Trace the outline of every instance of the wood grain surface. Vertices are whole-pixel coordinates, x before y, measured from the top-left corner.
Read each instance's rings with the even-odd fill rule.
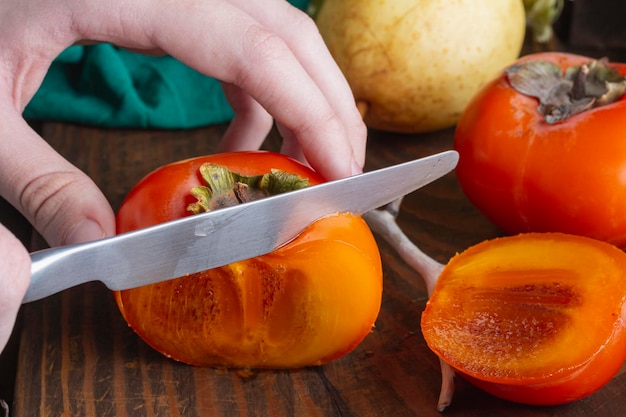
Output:
[[[229,370],[193,367],[172,361],[153,351],[128,328],[119,313],[110,292],[100,284],[87,284],[24,306],[14,403],[11,416],[20,417],[49,416],[310,416],[325,417],[440,416],[435,408],[440,384],[439,363],[421,337],[419,319],[427,298],[422,279],[399,258],[387,244],[380,241],[384,270],[384,292],[381,311],[374,330],[353,352],[324,366],[297,370],[241,372]],[[212,152],[225,126],[187,131],[157,131],[107,130],[53,123],[45,125],[42,133],[52,146],[92,177],[115,209],[135,182],[158,165]],[[398,221],[409,237],[427,253],[441,262],[474,243],[499,235],[499,231],[480,215],[465,198],[453,173],[404,198]],[[556,407],[529,407],[496,399],[459,379],[454,403],[444,414],[448,416],[516,416],[520,417],[577,416],[619,416],[626,405],[626,377],[621,373],[598,393],[572,404]],[[452,129],[425,135],[397,135],[371,131],[366,170],[390,165],[452,148]],[[275,132],[267,141],[265,148],[275,150],[280,144]],[[42,246],[41,239],[34,238],[33,249]]]

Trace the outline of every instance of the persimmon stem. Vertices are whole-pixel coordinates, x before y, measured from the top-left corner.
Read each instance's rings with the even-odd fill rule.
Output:
[[[444,266],[427,255],[416,246],[406,235],[397,223],[396,218],[399,213],[402,197],[381,208],[364,214],[364,218],[373,232],[379,235],[392,246],[403,260],[420,274],[425,282],[429,297],[444,267]],[[455,373],[452,367],[440,359],[442,379],[440,392],[437,407],[438,412],[444,411],[451,403],[455,388],[454,379]]]
[[[381,209],[370,211],[363,216],[371,229],[385,239],[398,253],[403,260],[420,274],[424,280],[428,291],[428,295],[432,294],[433,289],[444,266],[427,255],[423,252],[409,239],[396,222],[396,218],[399,208],[402,199],[398,199]]]
[[[437,410],[442,413],[451,403],[455,389],[455,385],[454,381],[455,373],[454,369],[447,363],[441,359],[439,359],[441,370],[442,375],[440,392],[437,405]]]

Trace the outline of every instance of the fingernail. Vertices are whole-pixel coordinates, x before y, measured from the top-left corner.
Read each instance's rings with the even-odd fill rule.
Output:
[[[362,173],[363,172],[361,164],[357,162],[355,158],[352,158],[351,165],[351,171],[352,175],[357,175]]]
[[[67,235],[65,244],[71,244],[87,242],[105,237],[106,234],[100,224],[90,219],[85,218],[73,226]]]

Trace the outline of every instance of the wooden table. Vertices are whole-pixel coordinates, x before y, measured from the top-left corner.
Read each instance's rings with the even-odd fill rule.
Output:
[[[21,316],[18,364],[12,417],[53,416],[312,416],[325,417],[438,416],[435,406],[439,389],[440,377],[438,361],[425,344],[420,332],[420,315],[426,303],[426,292],[421,278],[399,258],[387,244],[381,241],[380,246],[384,267],[384,298],[375,330],[351,353],[322,367],[289,371],[260,371],[248,376],[236,371],[192,367],[169,360],[152,350],[128,328],[118,312],[111,293],[100,284],[88,284],[24,306]],[[132,185],[145,174],[157,166],[183,158],[212,152],[225,126],[187,131],[155,131],[109,130],[50,123],[43,126],[42,135],[59,151],[93,178],[116,208]],[[405,198],[398,221],[410,238],[435,259],[445,263],[453,254],[475,243],[498,235],[499,231],[480,215],[465,198],[453,173]],[[496,399],[460,380],[453,405],[444,414],[451,416],[617,416],[626,404],[626,376],[621,374],[599,392],[574,404],[557,407],[533,407],[515,404]],[[406,136],[371,131],[367,163],[368,170],[450,149],[453,133],[452,129],[431,134]],[[279,141],[274,133],[264,147],[275,150]],[[32,245],[39,246],[42,242],[35,237]]]

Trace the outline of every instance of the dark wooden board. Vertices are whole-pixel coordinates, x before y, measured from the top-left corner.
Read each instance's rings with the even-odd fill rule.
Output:
[[[230,370],[193,367],[174,362],[153,351],[128,328],[119,313],[110,292],[100,284],[88,284],[24,306],[13,415],[17,417],[50,416],[308,416],[327,417],[438,416],[435,406],[440,384],[439,364],[421,337],[419,322],[426,300],[426,292],[420,276],[407,266],[387,244],[381,241],[380,246],[384,269],[384,293],[381,311],[374,330],[353,352],[322,367],[285,371],[260,371],[249,374]],[[61,153],[91,176],[116,208],[135,182],[157,166],[189,157],[213,152],[224,126],[188,131],[154,131],[106,130],[63,124],[46,124],[42,135]],[[427,253],[442,262],[474,243],[499,235],[499,231],[480,215],[463,195],[453,173],[406,197],[398,221],[409,237]],[[598,393],[573,404],[556,407],[530,407],[495,399],[459,379],[455,401],[445,414],[449,416],[573,417],[621,415],[626,404],[626,377],[621,374]],[[398,135],[371,131],[368,147],[367,169],[382,167],[452,148],[453,129],[426,135]],[[275,134],[265,144],[268,149],[277,149],[278,140]],[[34,246],[42,245],[36,238]]]

